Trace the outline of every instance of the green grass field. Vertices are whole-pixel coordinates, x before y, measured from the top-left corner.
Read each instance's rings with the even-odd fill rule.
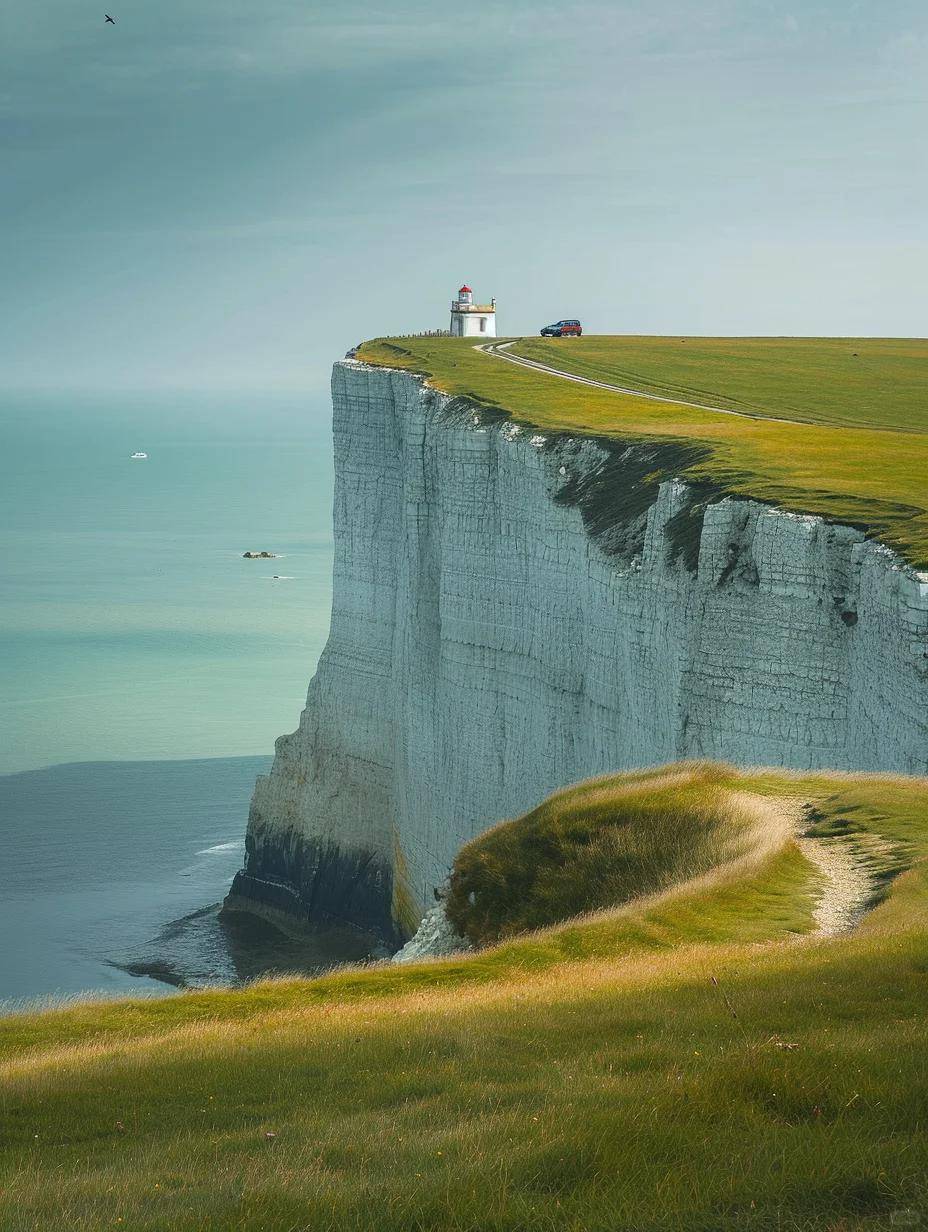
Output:
[[[590,336],[581,339],[521,339],[513,348],[514,353],[579,375],[668,397],[730,409],[753,415],[779,417],[801,422],[928,432],[928,339],[709,338]]]
[[[587,337],[577,340],[518,340],[516,352],[586,376],[744,412],[747,417],[726,415],[588,388],[477,353],[470,339],[416,338],[372,341],[361,348],[361,359],[427,374],[438,388],[499,409],[544,431],[683,441],[700,446],[702,457],[682,472],[690,479],[708,482],[712,488],[858,526],[892,546],[916,567],[928,567],[928,342],[923,340],[831,339],[686,339]],[[795,421],[777,423],[763,415]]]
[[[675,888],[444,963],[341,973],[321,980],[268,982],[243,991],[188,994],[164,1001],[87,1005],[0,1020],[0,1227],[155,1230],[482,1230],[813,1229],[849,1231],[916,1225],[928,1215],[928,1140],[926,1134],[928,781],[683,768],[699,797],[707,779],[761,816],[811,802],[818,834],[881,844],[882,899],[855,933],[829,940],[809,935],[820,878],[783,827],[763,826],[764,842],[718,853],[723,863]]]

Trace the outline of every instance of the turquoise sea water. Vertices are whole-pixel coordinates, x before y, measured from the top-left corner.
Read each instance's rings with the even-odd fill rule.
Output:
[[[0,913],[0,1000],[96,987],[140,987],[106,962],[181,914],[220,898],[239,861],[250,785],[272,751],[275,736],[294,728],[328,627],[331,565],[331,447],[327,393],[251,398],[175,395],[0,399],[0,776],[0,841],[3,845]],[[277,560],[243,561],[246,548],[280,552]],[[148,461],[129,461],[134,450],[147,451]]]

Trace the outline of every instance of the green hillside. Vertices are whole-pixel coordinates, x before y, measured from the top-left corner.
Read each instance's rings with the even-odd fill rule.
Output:
[[[698,764],[663,773],[645,772],[605,776],[557,792],[522,818],[500,824],[465,845],[455,859],[445,908],[458,933],[481,946],[664,891],[737,860],[756,860],[758,851],[768,853],[768,840],[783,843],[784,832],[777,829],[767,808],[757,811],[757,797],[736,798],[724,767]],[[787,820],[785,837],[791,836],[792,828]]]
[[[738,772],[724,767],[684,766],[624,781],[631,795],[671,793],[682,828],[700,827],[688,811],[713,797],[711,829],[736,816],[734,846],[708,845],[688,881],[452,961],[342,973],[321,980],[268,982],[243,991],[197,993],[161,1001],[86,1005],[0,1020],[0,1228],[255,1230],[561,1230],[775,1228],[864,1230],[916,1220],[928,1205],[928,1140],[926,1133],[928,780]],[[818,843],[850,850],[873,872],[870,913],[855,931],[830,939],[812,933],[824,876],[791,835],[800,808],[813,821]],[[603,827],[602,782],[559,793],[556,810],[579,835],[586,797],[591,833]],[[556,861],[534,861],[552,887]]]
[[[477,352],[471,339],[416,338],[379,340],[365,344],[359,356],[370,362],[402,367],[428,375],[439,389],[467,396],[547,432],[579,432],[628,439],[685,440],[701,456],[677,472],[707,484],[717,495],[726,492],[750,497],[798,512],[813,513],[861,527],[898,550],[916,567],[928,566],[928,356],[928,342],[893,340],[776,339],[639,339],[585,337],[579,340],[518,340],[513,351],[575,373],[652,392],[741,411],[743,415],[724,414],[587,387]]]

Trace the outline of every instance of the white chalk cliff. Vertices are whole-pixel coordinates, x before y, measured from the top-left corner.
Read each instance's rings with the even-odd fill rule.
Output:
[[[233,907],[349,921],[397,941],[414,930],[461,844],[499,819],[524,812],[557,787],[594,774],[688,757],[710,757],[748,764],[928,773],[928,584],[891,552],[852,529],[691,488],[672,477],[694,454],[684,445],[541,436],[471,404],[436,393],[414,376],[345,360],[334,366],[333,385],[336,478],[334,594],[331,629],[297,732],[278,739],[274,766],[255,789],[247,836],[247,862],[227,901]]]

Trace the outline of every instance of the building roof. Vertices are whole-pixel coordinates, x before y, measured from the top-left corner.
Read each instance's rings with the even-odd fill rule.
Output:
[[[467,293],[472,293],[472,288],[465,284],[459,290],[458,294]]]

